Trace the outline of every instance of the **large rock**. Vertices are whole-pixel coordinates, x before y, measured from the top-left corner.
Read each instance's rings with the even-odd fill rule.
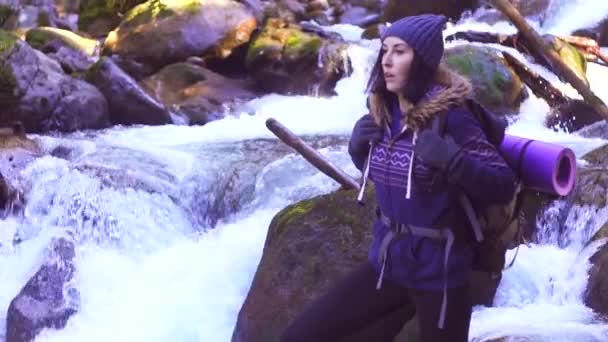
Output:
[[[608,191],[608,145],[604,145],[588,154],[583,158],[591,164],[586,171],[580,176],[584,178],[581,188],[582,197],[588,205],[596,212],[608,206],[606,195]],[[585,304],[600,314],[608,316],[608,244],[604,242],[604,245],[589,259],[593,265],[589,272],[589,278],[585,295]],[[608,238],[608,222],[606,222],[593,237],[590,242],[597,241]]]
[[[473,9],[477,7],[478,0],[428,0],[424,1],[414,0],[386,0],[383,10],[381,22],[393,22],[405,16],[415,15],[429,13],[443,14],[452,19],[459,19],[461,15],[464,11]]]
[[[126,14],[120,26],[109,34],[104,44],[104,54],[116,54],[139,61],[159,66],[184,60],[188,57],[201,55],[206,53],[217,56],[226,57],[231,53],[233,49],[249,41],[250,35],[257,25],[256,19],[246,6],[233,0],[150,0],[135,7]]]
[[[367,259],[367,255],[372,236],[371,227],[375,214],[374,193],[372,189],[366,193],[365,206],[357,204],[355,191],[340,191],[297,203],[286,208],[277,214],[271,222],[264,247],[263,255],[246,298],[240,311],[232,338],[232,342],[273,342],[278,340],[282,332],[293,318],[309,303],[324,293],[339,279],[344,276],[354,267]],[[417,335],[414,322],[403,325],[415,315],[413,307],[405,306],[398,311],[378,321],[355,336],[351,336],[347,341],[378,341],[388,331],[401,331],[396,341],[413,341],[411,337]],[[491,304],[497,284],[481,274],[475,273],[472,279],[473,287],[471,293],[476,304]]]
[[[67,283],[72,279],[75,268],[73,263],[75,254],[74,243],[66,238],[57,238],[52,240],[46,252],[46,259],[42,265],[11,302],[8,308],[6,342],[20,342],[33,341],[36,335],[43,329],[47,328],[60,329],[64,327],[68,319],[78,310],[78,292]]]
[[[457,71],[463,75],[471,79],[474,87],[474,95],[477,100],[488,108],[498,113],[508,113],[513,114],[518,112],[519,106],[525,95],[523,84],[518,75],[511,69],[506,61],[494,49],[487,47],[472,45],[461,45],[447,49],[445,53],[445,60],[449,67]]]
[[[6,127],[0,128],[0,212],[4,214],[2,216],[19,213],[23,208],[23,200],[21,180],[21,172],[32,162],[43,155],[43,151],[35,140],[28,138],[25,134],[23,126],[19,123],[15,123],[10,127]]]
[[[253,41],[249,47],[246,59],[246,67],[258,83],[258,87],[265,91],[286,94],[309,94],[316,92],[322,95],[333,93],[336,82],[350,72],[349,60],[345,53],[346,44],[336,40],[323,38],[316,34],[303,32],[299,26],[280,20],[269,19],[262,31]]]
[[[213,120],[223,118],[226,107],[244,101],[250,100],[256,96],[248,82],[230,79],[205,68],[189,63],[178,63],[167,66],[154,75],[141,82],[143,88],[166,106],[187,115],[190,124],[204,124]]]
[[[0,31],[0,99],[3,104],[0,108],[0,125],[6,125],[14,121],[22,121],[28,132],[69,131],[104,128],[108,126],[108,106],[105,98],[95,87],[85,82],[66,75],[59,64],[39,51],[32,48],[26,43],[17,39],[4,31]]]
[[[373,206],[359,207],[356,201],[356,193],[352,191],[344,191],[298,203],[285,209],[275,216],[269,228],[262,258],[247,297],[240,311],[237,324],[232,338],[233,342],[276,342],[287,325],[306,305],[329,289],[333,282],[345,275],[354,267],[366,259],[368,246],[371,242],[370,226],[374,215]],[[398,324],[402,325],[413,313],[411,306],[396,313]],[[353,337],[348,341],[373,341],[371,332],[367,332],[358,337]],[[367,202],[372,201],[373,191],[366,195]],[[381,322],[373,331],[380,332]]]
[[[146,1],[147,0],[123,0],[119,1],[97,0],[79,0],[79,10],[78,25],[80,30],[87,32],[93,36],[97,37],[101,37],[106,35],[120,24],[121,16],[133,7]]]
[[[582,100],[574,99],[559,106],[553,107],[547,116],[545,121],[545,125],[557,131],[564,130],[569,133],[579,130],[596,122],[604,120],[604,117],[600,114],[588,103]]]
[[[86,72],[85,79],[94,85],[105,95],[108,100],[110,111],[110,118],[112,123],[129,125],[134,124],[160,125],[172,123],[172,118],[171,113],[166,107],[144,91],[135,80],[134,80],[113,62],[111,58],[103,57]]]

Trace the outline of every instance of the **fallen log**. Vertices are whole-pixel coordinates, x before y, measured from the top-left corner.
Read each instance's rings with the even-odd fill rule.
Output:
[[[563,76],[579,93],[604,119],[608,119],[608,108],[599,97],[595,95],[591,89],[577,76],[575,72],[571,69],[561,60],[560,56],[547,45],[542,38],[526,21],[512,4],[507,0],[491,0],[490,2],[508,18],[515,25],[534,51],[546,57],[548,61],[552,66],[552,70],[556,70],[559,76]]]
[[[534,53],[523,38],[520,33],[509,35],[478,31],[470,31],[459,31],[446,37],[446,41],[461,40],[490,44],[498,44],[516,49],[524,54],[532,56],[538,63],[550,69],[551,66],[544,57]],[[596,41],[590,38],[574,36],[555,36],[558,38],[570,44],[574,47],[584,56],[587,61],[597,63],[599,59],[608,65],[608,56],[602,53],[600,48]]]
[[[531,70],[524,64],[507,52],[502,52],[502,54],[505,59],[522,80],[531,90],[536,96],[544,99],[550,107],[557,107],[570,101],[571,99],[563,94],[560,90],[556,88],[547,80],[540,75]]]
[[[608,65],[608,56],[602,53],[601,49],[598,43],[594,40],[586,37],[570,36],[563,36],[565,37],[560,36],[560,38],[581,50],[587,55],[588,54],[594,55]]]
[[[274,118],[269,118],[266,122],[267,128],[286,144],[293,148],[315,167],[342,185],[343,188],[348,189],[359,189],[360,187],[357,181],[349,175],[326,159],[326,158],[283,125]]]

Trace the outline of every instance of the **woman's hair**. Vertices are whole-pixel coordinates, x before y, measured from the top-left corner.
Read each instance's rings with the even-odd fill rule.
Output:
[[[403,94],[405,98],[414,104],[418,103],[431,87],[435,79],[436,70],[426,65],[415,51],[410,70],[407,83]],[[367,84],[366,91],[370,94],[368,100],[368,107],[372,112],[378,114],[381,110],[383,115],[373,115],[374,117],[379,118],[384,116],[388,107],[388,101],[396,100],[396,96],[386,88],[382,67],[382,58],[383,54],[381,51],[371,71]],[[386,116],[390,119],[390,115]]]

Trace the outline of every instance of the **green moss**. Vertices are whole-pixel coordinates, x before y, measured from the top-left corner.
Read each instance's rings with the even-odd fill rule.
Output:
[[[276,226],[275,238],[279,238],[286,230],[294,220],[300,219],[311,211],[315,206],[315,200],[306,200],[301,202],[294,204],[282,210],[273,220],[270,226]]]
[[[25,40],[29,43],[28,44],[34,48],[39,49],[47,43],[48,41],[52,39],[52,37],[49,33],[48,31],[39,30],[35,29],[30,29],[26,34]]]
[[[314,35],[310,35],[296,30],[292,30],[290,35],[286,41],[284,53],[287,58],[300,58],[304,56],[316,55],[323,42],[320,37]]]
[[[8,53],[16,43],[19,38],[10,33],[0,29],[0,92],[5,93],[12,94],[14,88],[17,84],[9,64],[8,63],[4,63],[4,59]]]
[[[260,35],[253,40],[248,49],[245,61],[246,66],[249,67],[254,64],[256,59],[263,55],[267,54],[271,54],[276,51],[276,52],[280,52],[283,48],[280,42],[269,37],[265,35]]]
[[[0,54],[2,54],[6,51],[10,50],[14,45],[18,39],[18,37],[6,31],[0,29]]]
[[[125,16],[123,22],[125,27],[133,27],[148,23],[154,20],[158,20],[169,17],[176,14],[183,13],[198,13],[200,10],[202,5],[200,0],[150,0],[131,9]]]
[[[94,53],[97,43],[95,40],[82,37],[70,31],[49,27],[40,27],[38,28],[34,28],[27,31],[25,38],[29,45],[37,49],[39,49],[49,42],[56,38],[69,47],[86,53],[90,55]]]
[[[452,68],[453,68],[460,73],[466,76],[471,76],[473,72],[473,66],[471,56],[457,55],[446,58],[446,63]]]
[[[253,39],[248,48],[246,59],[246,64],[249,68],[256,60],[262,56],[266,59],[274,57],[280,58],[282,57],[288,60],[297,60],[307,56],[316,56],[323,43],[322,39],[316,35],[305,33],[294,27],[276,27],[276,23],[268,21],[260,35]]]

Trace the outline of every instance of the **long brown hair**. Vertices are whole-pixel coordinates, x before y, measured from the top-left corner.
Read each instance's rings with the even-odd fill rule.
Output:
[[[383,75],[382,62],[383,52],[380,51],[376,61],[370,73],[366,88],[368,94],[368,106],[373,117],[378,125],[382,125],[382,117],[390,123],[391,117],[389,109],[392,101],[398,101],[397,96],[386,88],[385,80]],[[415,51],[410,70],[410,74],[406,86],[402,95],[413,104],[418,103],[431,87],[433,84],[437,70],[433,69],[425,64]]]

